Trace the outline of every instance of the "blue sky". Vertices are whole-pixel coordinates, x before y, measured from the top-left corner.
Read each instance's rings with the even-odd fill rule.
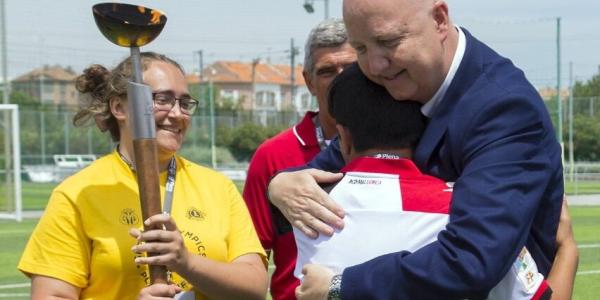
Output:
[[[198,59],[194,52],[203,49],[205,64],[218,60],[237,60],[250,62],[254,58],[279,63],[289,63],[289,50],[291,37],[302,49],[308,30],[324,17],[324,0],[314,0],[315,13],[307,14],[302,7],[304,0],[164,0],[147,1],[125,1],[163,10],[168,16],[167,25],[158,39],[143,49],[166,53],[180,62],[188,72],[198,70]],[[569,62],[573,62],[575,80],[585,80],[598,72],[600,63],[600,0],[507,0],[501,1],[447,0],[452,19],[521,67],[535,86],[555,86],[557,77],[556,66],[556,18],[561,17],[562,87],[569,84]],[[91,12],[92,5],[101,1],[67,0],[5,0],[7,20],[9,74],[12,78],[44,64],[70,66],[79,71],[93,62],[112,66],[128,54],[128,50],[114,45],[104,39],[96,28]],[[329,0],[330,16],[341,17],[341,0]],[[296,61],[302,61],[303,52]]]

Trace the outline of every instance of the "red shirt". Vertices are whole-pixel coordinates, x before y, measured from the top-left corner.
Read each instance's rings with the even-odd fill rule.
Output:
[[[300,283],[293,275],[296,262],[297,249],[291,228],[286,229],[276,225],[277,219],[282,217],[276,208],[272,206],[266,196],[268,183],[271,177],[279,171],[293,167],[304,165],[320,152],[316,134],[315,126],[312,119],[316,116],[317,112],[307,112],[301,122],[266,141],[258,147],[250,162],[243,194],[260,240],[264,249],[273,251],[273,260],[276,268],[271,279],[270,290],[273,300],[295,299],[294,290]]]

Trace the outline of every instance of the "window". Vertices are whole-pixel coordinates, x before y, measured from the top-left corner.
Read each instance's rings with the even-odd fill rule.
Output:
[[[271,91],[258,91],[256,95],[256,106],[259,107],[275,107],[276,103],[275,102],[275,93]]]
[[[238,90],[221,90],[220,92],[220,96],[223,98],[229,98],[233,100],[237,100],[239,98],[239,94]]]
[[[311,108],[312,99],[312,95],[308,93],[305,93],[301,95],[300,109],[302,110],[306,110],[310,108]]]
[[[47,82],[43,84],[43,92],[46,93],[53,93],[54,91],[54,84],[50,82]]]

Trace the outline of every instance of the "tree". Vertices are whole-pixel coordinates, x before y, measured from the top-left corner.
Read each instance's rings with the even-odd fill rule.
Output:
[[[592,117],[584,115],[579,115],[574,118],[574,134],[573,138],[574,150],[574,157],[579,161],[600,161],[600,139],[597,138],[600,133],[600,117]]]
[[[39,99],[31,97],[31,96],[25,93],[18,91],[13,91],[10,95],[10,103],[17,104],[22,107],[37,108],[41,106]]]
[[[276,127],[266,127],[253,123],[245,123],[233,130],[231,134],[231,138],[229,142],[229,149],[237,161],[247,161],[251,158],[255,151],[262,142],[280,132],[282,128]]]
[[[584,83],[577,81],[573,87],[573,97],[596,97],[600,96],[600,74],[596,74],[591,79]]]
[[[600,140],[597,138],[600,134],[600,114],[590,110],[590,103],[593,102],[600,104],[600,101],[595,101],[600,99],[600,73],[585,82],[576,82],[573,88],[573,97],[578,101],[574,101],[573,143],[574,143],[573,151],[576,160],[581,161],[596,161],[600,160]],[[568,140],[568,131],[564,132],[564,140]]]

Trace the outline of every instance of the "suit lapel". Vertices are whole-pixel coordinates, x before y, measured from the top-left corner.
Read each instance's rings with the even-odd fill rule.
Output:
[[[426,172],[431,169],[430,168],[429,164],[432,153],[443,137],[448,125],[449,113],[438,114],[439,110],[448,102],[445,96],[437,110],[436,114],[431,118],[423,135],[418,145],[413,159],[420,169]]]
[[[465,53],[452,81],[445,95],[436,108],[420,141],[415,152],[414,161],[421,170],[428,172],[435,166],[430,165],[433,153],[441,142],[447,130],[454,109],[461,100],[461,97],[466,93],[473,83],[481,74],[481,58],[477,50],[479,43],[476,39],[472,37],[468,31],[461,27],[461,29],[465,35],[466,41]],[[450,160],[452,157],[441,157],[445,160]]]

